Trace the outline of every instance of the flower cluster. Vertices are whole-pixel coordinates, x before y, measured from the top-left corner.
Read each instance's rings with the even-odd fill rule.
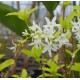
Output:
[[[42,29],[39,24],[38,26],[33,20],[33,25],[28,28],[31,30],[31,34],[30,35],[32,38],[32,43],[28,44],[30,45],[33,46],[31,45],[36,45],[37,48],[42,47],[43,47],[43,53],[48,52],[50,57],[52,56],[52,52],[51,54],[52,51],[56,52],[62,45],[67,45],[68,44],[69,45],[70,44],[69,41],[66,36],[68,32],[64,33],[61,31],[63,31],[61,25],[56,23],[56,17],[53,18],[51,22],[46,16],[45,19],[47,23],[46,25],[43,25]],[[26,29],[25,32],[21,32],[24,34],[22,35],[27,35],[26,31],[27,33]]]
[[[79,17],[77,22],[72,22],[73,26],[72,31],[74,33],[75,37],[78,41],[79,44],[80,42],[80,19]]]

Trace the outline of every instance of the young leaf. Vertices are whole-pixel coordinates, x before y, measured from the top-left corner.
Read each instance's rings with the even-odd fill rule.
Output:
[[[44,75],[42,74],[37,77],[42,78],[44,78],[44,76],[47,77],[52,77],[52,75],[48,73],[44,73]]]
[[[0,64],[0,71],[1,71],[5,68],[13,64],[14,64],[14,60],[12,59],[8,59],[10,60],[7,60]]]
[[[67,26],[66,22],[66,19],[63,19],[62,15],[60,18],[60,23],[62,28],[66,29],[66,24]]]
[[[26,78],[28,75],[26,70],[24,69],[22,69],[21,78]]]
[[[59,36],[61,32],[54,32],[56,33],[52,36],[57,37]]]
[[[33,11],[37,10],[37,8],[30,9],[26,8],[25,7],[24,11],[15,12],[9,13],[5,16],[15,15],[19,17],[20,19],[25,20],[25,21],[29,19],[30,15]]]
[[[80,63],[75,63],[71,68],[71,70],[77,71],[80,72]]]
[[[71,35],[71,32],[68,32],[66,36],[67,39],[70,39]]]
[[[76,54],[79,50],[80,49],[77,49],[72,53]]]
[[[0,54],[0,59],[6,55],[4,54]]]
[[[72,57],[72,52],[70,50],[66,49],[66,52],[70,54]]]
[[[80,6],[73,6],[73,10],[79,10],[80,12]]]
[[[50,72],[51,74],[51,72],[50,68],[44,67],[42,67],[42,70],[45,71]]]
[[[19,76],[14,74],[13,76],[12,74],[12,77],[17,78],[19,78]]]
[[[77,13],[74,11],[72,12],[71,12],[67,18],[66,22],[67,20],[67,23],[70,23],[75,15]]]
[[[59,54],[55,55],[54,60],[57,64],[58,62],[58,55]]]
[[[70,1],[63,1],[63,4],[66,8],[70,3]]]
[[[42,49],[40,48],[37,49],[36,46],[33,46],[31,50],[32,51],[26,50],[22,50],[23,53],[36,59],[37,62],[41,61],[40,60],[40,56],[42,52]]]
[[[70,30],[73,26],[72,24],[68,23],[66,25],[66,30]]]
[[[22,50],[22,53],[29,56],[32,56],[31,52],[28,50]]]
[[[57,71],[59,68],[59,66],[52,61],[48,61],[47,64],[50,68],[52,73],[54,72],[58,72]]]
[[[39,8],[34,8],[29,10],[29,14],[30,14]]]

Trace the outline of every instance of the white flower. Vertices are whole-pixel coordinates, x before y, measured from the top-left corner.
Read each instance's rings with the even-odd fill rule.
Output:
[[[27,30],[25,28],[25,32],[22,32],[23,36],[27,36],[28,34]]]
[[[14,53],[16,51],[16,47],[17,47],[15,43],[14,43],[12,39],[12,42],[14,46],[12,47],[8,47],[8,49],[13,50]]]
[[[43,27],[52,27],[57,26],[61,26],[61,25],[56,23],[56,15],[52,20],[51,22],[46,16],[45,19],[47,23],[48,24]]]
[[[13,50],[14,53],[16,51],[16,47],[15,46],[13,47],[8,47],[8,49]]]
[[[69,45],[70,44],[68,39],[66,38],[66,34],[62,33],[56,40],[55,38],[55,42],[58,42],[59,48],[63,45],[66,45],[64,44]]]
[[[51,22],[46,16],[45,18],[47,23],[48,24],[43,26],[44,28],[48,28],[52,30],[54,30],[54,28],[57,28],[59,32],[60,31],[63,29],[61,29],[61,25],[56,23],[56,15],[52,20]]]
[[[51,29],[45,28],[43,31],[42,37],[46,40],[45,41],[46,43],[49,39],[54,38],[53,34],[56,32]]]
[[[32,43],[28,44],[31,45],[29,46],[36,45],[36,48],[40,48],[44,45],[41,41],[40,39],[38,39],[34,40]]]
[[[29,27],[30,29],[31,30],[35,32],[37,30],[42,31],[40,27],[33,21],[33,25]]]
[[[44,51],[43,49],[42,53],[44,53],[48,51],[49,52],[49,56],[52,57],[52,53],[51,53],[53,49],[53,51],[57,51],[58,47],[56,44],[50,44],[49,40],[46,45],[45,43]]]
[[[80,44],[80,19],[78,17],[78,22],[72,22],[73,26],[72,31],[74,33],[75,37],[79,42]]]

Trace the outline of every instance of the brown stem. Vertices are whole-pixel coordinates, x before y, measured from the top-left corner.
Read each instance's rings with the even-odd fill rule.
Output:
[[[65,44],[63,47],[63,55],[64,53],[63,57],[64,55],[64,59],[65,69],[65,77],[67,77],[67,73],[66,66],[66,57],[65,48]],[[63,21],[65,17],[65,6],[63,5],[62,9],[63,7]],[[63,33],[65,33],[64,28],[63,29]]]
[[[75,49],[75,44],[74,46],[75,42],[75,41],[73,37],[74,37],[72,32],[71,31],[72,35],[70,41],[72,45],[71,50],[72,54]],[[71,68],[74,63],[74,60],[73,57],[70,63],[70,67],[68,71],[69,74],[71,72],[69,72]],[[73,77],[74,77],[74,73],[75,72],[71,71]]]
[[[15,74],[17,62],[20,54],[21,54],[22,46],[19,46],[19,47],[16,52],[13,59],[14,59],[15,63],[11,66],[10,71],[10,75],[8,76],[11,76],[14,72]]]
[[[43,58],[42,56],[41,61],[40,63],[42,72],[44,79],[45,77],[45,72],[42,68],[42,67],[46,67],[45,66],[43,63]]]

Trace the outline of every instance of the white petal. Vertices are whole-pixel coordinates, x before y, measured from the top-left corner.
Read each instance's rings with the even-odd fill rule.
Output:
[[[48,25],[50,22],[50,21],[46,16],[45,19]]]
[[[56,16],[54,16],[52,20],[53,24],[56,20]]]

